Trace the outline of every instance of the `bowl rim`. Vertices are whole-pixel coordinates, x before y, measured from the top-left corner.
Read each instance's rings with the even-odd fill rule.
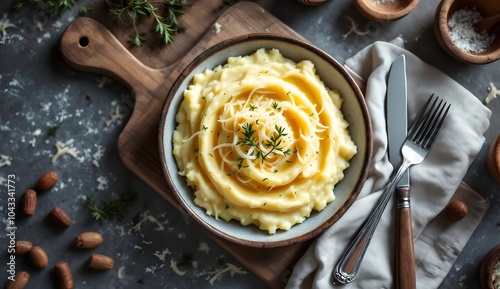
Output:
[[[168,187],[180,204],[184,212],[199,225],[216,236],[243,246],[261,248],[269,248],[280,247],[302,242],[312,239],[339,220],[351,206],[357,198],[367,178],[372,159],[373,149],[373,131],[369,112],[363,94],[354,79],[340,63],[328,54],[307,41],[277,33],[250,33],[223,40],[213,45],[199,54],[184,68],[170,88],[164,103],[160,121],[158,138],[159,144],[159,150],[163,174],[167,182]],[[301,47],[309,50],[332,65],[338,71],[351,87],[356,98],[363,116],[363,125],[366,130],[366,148],[362,162],[364,166],[359,174],[359,178],[350,194],[343,205],[331,216],[323,223],[301,235],[288,239],[272,241],[256,241],[241,239],[235,236],[231,235],[208,223],[191,210],[189,205],[185,199],[179,194],[170,175],[165,154],[165,149],[164,136],[168,110],[176,93],[181,86],[185,79],[195,69],[208,58],[222,50],[241,43],[254,41],[256,40],[264,40],[279,41]]]
[[[365,2],[368,0],[356,0],[355,2],[356,6],[361,13],[367,18],[374,21],[385,22],[398,20],[406,16],[413,11],[418,4],[420,0],[408,0],[408,3],[400,9],[394,11],[390,11],[382,12],[378,10],[374,9],[368,4]]]
[[[494,289],[492,278],[495,266],[497,262],[500,262],[500,244],[497,244],[490,249],[483,258],[480,268],[480,284],[482,289]]]

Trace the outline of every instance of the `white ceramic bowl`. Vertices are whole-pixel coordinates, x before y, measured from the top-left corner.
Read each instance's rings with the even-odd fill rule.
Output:
[[[242,245],[254,247],[277,247],[304,241],[313,238],[337,221],[356,199],[365,181],[370,164],[372,151],[372,131],[368,111],[362,93],[354,81],[342,66],[330,56],[307,42],[275,34],[251,34],[232,38],[217,44],[196,57],[184,70],[171,88],[164,105],[160,128],[160,152],[164,174],[171,189],[189,216],[203,227],[217,236]],[[185,177],[179,175],[177,165],[172,152],[173,146],[172,141],[173,131],[177,126],[175,118],[183,98],[183,93],[192,80],[193,76],[204,71],[225,63],[228,57],[251,54],[260,48],[277,48],[286,57],[298,62],[306,59],[312,61],[316,67],[317,73],[327,86],[337,88],[344,100],[341,110],[349,124],[349,132],[358,149],[357,153],[350,162],[350,167],[346,170],[344,179],[335,186],[336,199],[320,212],[315,211],[301,224],[296,224],[288,231],[279,230],[276,234],[271,235],[253,225],[243,226],[237,221],[226,222],[207,215],[204,209],[194,204],[194,197],[193,190],[187,185]]]

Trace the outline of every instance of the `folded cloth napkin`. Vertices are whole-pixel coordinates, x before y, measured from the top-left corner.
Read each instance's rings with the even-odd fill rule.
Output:
[[[454,195],[469,167],[485,141],[483,134],[488,127],[491,113],[475,96],[449,77],[402,48],[403,40],[399,38],[390,43],[377,42],[367,47],[345,62],[346,67],[354,77],[361,81],[366,80],[366,101],[371,115],[374,137],[374,148],[373,161],[368,178],[358,198],[340,220],[318,237],[295,267],[287,284],[286,289],[299,288],[364,288],[392,288],[394,284],[395,207],[391,201],[385,211],[369,246],[355,280],[347,285],[334,284],[333,269],[339,258],[378,200],[393,170],[387,158],[387,140],[385,114],[386,78],[392,62],[398,55],[405,54],[407,61],[408,95],[408,116],[411,123],[418,111],[433,92],[451,103],[451,109],[432,148],[424,162],[410,168],[413,227],[417,273],[417,288],[437,288],[446,275],[477,226],[488,206],[487,202],[481,196],[470,189],[462,188],[461,193],[455,197],[466,201],[469,207],[469,214],[461,221],[451,222],[442,213],[443,209]]]

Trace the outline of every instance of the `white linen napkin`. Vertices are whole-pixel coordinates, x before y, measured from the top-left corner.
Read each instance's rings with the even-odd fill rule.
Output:
[[[296,265],[287,284],[286,289],[305,288],[347,288],[392,288],[394,280],[395,210],[394,203],[390,202],[383,215],[364,258],[355,280],[347,285],[334,284],[333,269],[340,256],[378,200],[391,174],[393,169],[387,158],[387,140],[385,114],[386,78],[392,62],[399,54],[405,54],[407,62],[408,96],[408,114],[410,123],[429,96],[433,93],[451,102],[451,109],[431,150],[422,164],[414,166],[410,169],[411,188],[411,198],[417,272],[417,289],[437,288],[446,275],[477,226],[488,206],[488,202],[473,190],[462,186],[455,195],[467,170],[484,143],[483,134],[489,126],[490,111],[473,95],[459,84],[443,73],[402,48],[403,40],[399,38],[391,43],[377,42],[367,47],[346,61],[345,66],[354,77],[362,81],[366,79],[366,100],[372,119],[374,138],[374,150],[372,166],[367,180],[357,200],[339,221],[319,236]],[[465,201],[469,208],[469,214],[463,219],[457,222],[450,222],[442,211],[454,195]]]

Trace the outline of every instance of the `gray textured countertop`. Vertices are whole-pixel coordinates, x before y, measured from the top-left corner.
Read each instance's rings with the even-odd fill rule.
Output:
[[[112,120],[116,108],[123,100],[131,100],[130,92],[119,83],[91,74],[73,70],[64,63],[58,48],[58,41],[65,27],[77,14],[75,8],[56,19],[46,17],[43,13],[32,13],[27,10],[11,11],[11,0],[0,2],[0,27],[10,22],[16,26],[0,31],[0,178],[0,217],[4,229],[8,227],[7,184],[10,180],[16,195],[16,205],[26,189],[33,187],[39,176],[48,171],[57,171],[60,179],[54,188],[39,195],[35,216],[27,218],[16,216],[16,238],[29,240],[45,249],[49,257],[49,270],[36,270],[25,255],[16,257],[16,270],[28,270],[32,276],[28,288],[54,288],[57,282],[51,269],[57,261],[64,260],[70,264],[75,278],[75,288],[193,288],[196,283],[196,288],[267,288],[264,284],[209,238],[196,226],[159,195],[141,181],[122,164],[116,148],[116,139],[127,121],[130,110],[124,111],[122,119]],[[335,0],[318,7],[309,7],[290,0],[258,1],[271,13],[342,63],[368,44],[378,40],[389,41],[399,36],[403,38],[407,49],[450,76],[482,100],[487,96],[490,82],[500,88],[500,62],[479,66],[464,64],[448,56],[436,42],[432,26],[437,0],[422,1],[410,15],[396,22],[382,24],[366,20],[357,11],[352,0]],[[488,173],[486,165],[486,152],[493,138],[500,133],[500,99],[496,98],[487,106],[492,110],[491,125],[485,135],[486,141],[480,153],[472,164],[464,181],[490,202],[489,210],[446,278],[440,288],[478,288],[478,274],[481,261],[488,250],[500,242],[500,186],[494,183]],[[129,190],[137,192],[137,199],[127,212],[123,220],[104,221],[102,225],[92,220],[86,206],[86,198],[89,194],[99,200]],[[83,231],[100,231],[106,241],[99,248],[88,251],[76,249],[73,243],[75,236]],[[85,264],[92,253],[101,253],[114,257],[116,267],[106,272],[98,272],[88,269]],[[53,206],[64,208],[72,216],[73,224],[69,229],[61,230],[54,227],[46,217]],[[0,270],[5,273],[9,254],[7,250],[9,238],[6,230],[0,236],[2,262]],[[344,39],[341,35],[350,30],[349,16],[364,30],[370,30],[369,34],[362,36],[351,34]],[[53,163],[52,158],[60,144],[77,150],[76,156],[64,154]],[[227,269],[230,263],[240,269],[232,276]],[[49,135],[49,129],[58,127],[56,135]],[[7,277],[2,277],[0,281],[2,287]],[[171,267],[177,263],[178,272]]]

